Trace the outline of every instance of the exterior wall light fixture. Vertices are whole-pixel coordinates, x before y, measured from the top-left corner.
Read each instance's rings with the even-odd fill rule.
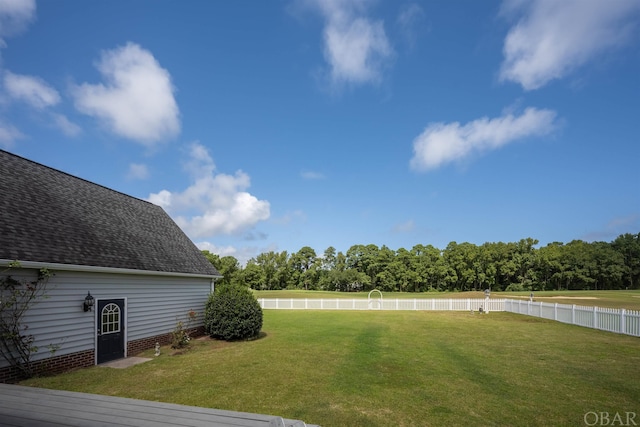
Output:
[[[94,297],[88,291],[88,293],[84,300],[83,304],[83,308],[84,312],[86,312],[91,311],[95,301]]]

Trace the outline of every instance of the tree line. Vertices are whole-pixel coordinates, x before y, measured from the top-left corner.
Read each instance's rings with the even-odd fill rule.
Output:
[[[379,247],[373,244],[351,246],[345,253],[336,251],[335,247],[329,247],[319,256],[313,248],[306,246],[294,253],[269,251],[249,260],[245,267],[241,267],[237,259],[231,256],[220,257],[207,251],[202,251],[224,277],[218,283],[237,283],[259,290],[302,289],[308,290],[365,291],[373,289],[390,292],[465,291],[490,289],[496,291],[592,290],[640,289],[640,234],[622,234],[611,242],[588,242],[576,240],[566,244],[557,241],[537,249],[538,241],[528,237],[517,242],[488,242],[481,245],[451,242],[442,250],[430,245],[417,244],[409,250],[402,248],[394,251],[386,246]]]

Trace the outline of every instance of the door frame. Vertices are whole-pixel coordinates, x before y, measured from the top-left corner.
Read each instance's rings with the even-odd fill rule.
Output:
[[[124,354],[125,359],[129,355],[127,354],[128,348],[128,298],[120,296],[121,297],[110,297],[106,298],[104,297],[96,298],[95,302],[93,331],[94,341],[94,365],[98,365],[98,342],[99,338],[98,334],[99,320],[100,313],[99,312],[99,301],[110,300],[124,300],[123,314],[123,326]]]

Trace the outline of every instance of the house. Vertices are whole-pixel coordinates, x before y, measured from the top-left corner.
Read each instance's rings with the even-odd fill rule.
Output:
[[[38,301],[26,314],[25,322],[38,350],[31,359],[41,371],[58,372],[77,367],[86,367],[135,354],[141,350],[154,347],[156,343],[167,344],[178,321],[188,320],[188,314],[194,315],[192,327],[202,334],[204,306],[216,279],[222,277],[192,242],[160,207],[4,151],[0,149],[0,275],[14,261],[20,262],[20,269],[10,269],[13,277],[35,278],[40,268],[47,268],[53,274],[47,283],[47,297]],[[19,374],[4,361],[0,359],[0,382],[12,381]],[[89,294],[94,298],[94,306],[87,312],[84,303]]]

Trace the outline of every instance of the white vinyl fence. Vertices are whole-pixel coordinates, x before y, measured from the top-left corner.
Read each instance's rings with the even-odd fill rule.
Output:
[[[434,311],[477,311],[481,308],[485,311],[503,311],[538,317],[590,328],[640,337],[640,311],[537,302],[526,300],[496,299],[369,299],[362,298],[350,299],[335,298],[329,299],[275,299],[261,298],[257,300],[263,309],[312,310],[411,310]]]
[[[621,309],[582,306],[552,303],[537,302],[513,300],[505,300],[504,311],[533,316],[606,331],[630,335],[640,337],[640,311]]]
[[[427,310],[450,311],[479,311],[480,307],[489,311],[504,311],[505,299],[380,299],[366,299],[362,298],[350,299],[335,298],[331,299],[273,299],[262,298],[258,299],[262,309],[303,309],[326,310]]]

